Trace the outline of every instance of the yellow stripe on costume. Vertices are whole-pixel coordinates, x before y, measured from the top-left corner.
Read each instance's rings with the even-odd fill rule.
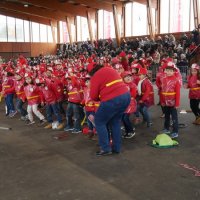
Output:
[[[165,96],[171,96],[176,94],[176,92],[163,92],[161,93]]]
[[[38,96],[33,96],[27,97],[27,100],[31,100],[32,99],[40,97],[37,95]]]
[[[189,88],[192,90],[200,90],[200,87],[195,87],[197,88]]]
[[[115,80],[106,84],[106,87],[108,87],[119,82],[123,82],[122,79],[119,79]]]

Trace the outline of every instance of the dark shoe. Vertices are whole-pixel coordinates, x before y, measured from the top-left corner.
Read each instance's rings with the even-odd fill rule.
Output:
[[[147,127],[151,127],[153,124],[154,123],[151,122],[147,123]]]
[[[121,153],[118,151],[112,150],[112,154],[119,155]]]
[[[130,132],[132,133],[128,133],[122,136],[123,138],[128,139],[129,139],[135,136],[135,132]]]
[[[112,151],[104,151],[100,150],[102,151],[97,151],[96,154],[96,156],[105,156],[113,154],[112,153]]]

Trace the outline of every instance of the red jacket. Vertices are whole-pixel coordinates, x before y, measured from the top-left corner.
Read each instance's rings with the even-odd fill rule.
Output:
[[[14,84],[15,92],[17,96],[17,98],[23,100],[21,101],[25,102],[26,98],[24,90],[24,79],[20,79],[22,80],[14,80]]]
[[[9,94],[14,94],[15,93],[14,82],[14,77],[12,76],[10,77],[5,77],[2,84],[2,89],[4,92],[4,96],[7,96]]]
[[[180,103],[180,87],[181,87],[179,79],[175,76],[177,75],[172,75],[174,76],[168,76],[164,77],[161,81],[162,81],[161,86],[161,105],[175,107],[179,107]]]
[[[63,80],[57,79],[59,78],[54,78],[52,82],[52,86],[54,90],[58,103],[59,102],[64,100],[64,85],[62,81]]]
[[[126,83],[127,86],[130,92],[131,96],[131,101],[128,107],[125,112],[126,113],[134,113],[136,111],[137,105],[136,98],[135,100],[137,93],[137,85],[136,87],[135,83],[131,82],[132,83]]]
[[[91,77],[91,88],[90,93],[91,99],[93,99],[95,101],[99,101],[99,100],[103,101],[107,101],[128,92],[128,88],[127,87],[123,81],[118,73],[113,69],[109,67],[104,67],[100,69]]]
[[[192,99],[200,99],[200,84],[197,84],[198,77],[197,76],[197,75],[193,76],[189,76],[188,79],[188,88],[190,89],[189,92],[189,98]]]
[[[153,86],[149,79],[147,78],[146,78],[142,81],[141,88],[141,95],[139,92],[140,88],[139,90],[139,84],[138,87],[139,101],[141,101],[148,107],[149,107],[153,105],[154,105],[154,93]]]
[[[38,86],[31,84],[29,84],[25,86],[24,89],[25,95],[27,99],[28,103],[28,105],[33,105],[38,104],[42,101],[40,100],[43,99],[41,92]]]
[[[93,101],[90,96],[90,89],[87,87],[85,87],[83,91],[83,94],[84,98],[82,102],[82,104],[86,105],[84,107],[86,112],[94,112],[98,109],[99,105],[99,102]]]
[[[51,104],[55,104],[57,102],[57,98],[56,94],[55,89],[52,83],[51,84],[47,84],[43,87],[40,87],[41,93],[42,91],[43,98],[45,102],[47,105]]]
[[[83,91],[81,89],[80,85],[78,81],[75,77],[71,77],[73,78],[70,80],[72,80],[70,84],[70,81],[67,85],[68,99],[68,101],[72,103],[81,104],[81,103],[83,99]]]
[[[139,75],[135,74],[132,75],[133,79],[133,81],[137,86],[140,80]]]

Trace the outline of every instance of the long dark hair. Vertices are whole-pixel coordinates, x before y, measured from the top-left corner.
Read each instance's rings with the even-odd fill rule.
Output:
[[[92,77],[97,71],[103,67],[105,66],[101,64],[95,64],[93,69],[89,72],[89,75]]]

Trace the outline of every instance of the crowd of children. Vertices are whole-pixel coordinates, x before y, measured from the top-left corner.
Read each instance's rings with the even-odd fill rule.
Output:
[[[94,65],[100,65],[106,68],[114,68],[121,78],[116,80],[118,82],[124,81],[130,93],[131,97],[131,101],[122,117],[122,123],[126,132],[121,136],[124,138],[132,138],[135,134],[135,128],[133,124],[130,120],[130,115],[134,114],[136,119],[141,115],[144,122],[148,128],[153,125],[149,109],[150,106],[154,105],[154,92],[152,83],[148,76],[148,70],[150,66],[144,57],[138,58],[133,58],[130,64],[126,54],[123,50],[121,53],[113,58],[109,56],[99,57],[93,53],[91,56],[81,55],[71,58],[59,59],[58,57],[49,63],[44,57],[41,57],[41,63],[33,66],[29,65],[26,59],[21,55],[16,64],[12,62],[2,63],[0,66],[0,76],[1,86],[0,84],[1,97],[4,97],[6,106],[6,116],[13,118],[18,112],[21,116],[21,120],[25,121],[26,125],[31,125],[35,123],[35,115],[39,120],[39,124],[46,129],[51,129],[54,121],[57,121],[57,130],[72,131],[72,133],[80,133],[82,130],[82,122],[86,121],[88,125],[90,138],[94,137],[95,125],[95,113],[101,103],[101,98],[94,98],[90,90],[90,76],[88,73]],[[182,78],[179,70],[174,62],[173,58],[166,57],[161,60],[158,72],[156,78],[156,83],[159,92],[160,102],[165,119],[162,132],[168,134],[173,138],[178,138],[178,120],[177,109],[180,104],[180,89],[182,85]],[[200,99],[200,68],[198,64],[194,63],[191,67],[191,72],[188,78],[188,83],[183,85],[190,90],[189,95],[191,109],[195,116],[194,124],[200,125],[200,111],[199,107]],[[45,107],[47,115],[41,114],[39,107]],[[171,118],[173,126],[171,132],[170,129]],[[112,87],[113,83],[108,86]]]

